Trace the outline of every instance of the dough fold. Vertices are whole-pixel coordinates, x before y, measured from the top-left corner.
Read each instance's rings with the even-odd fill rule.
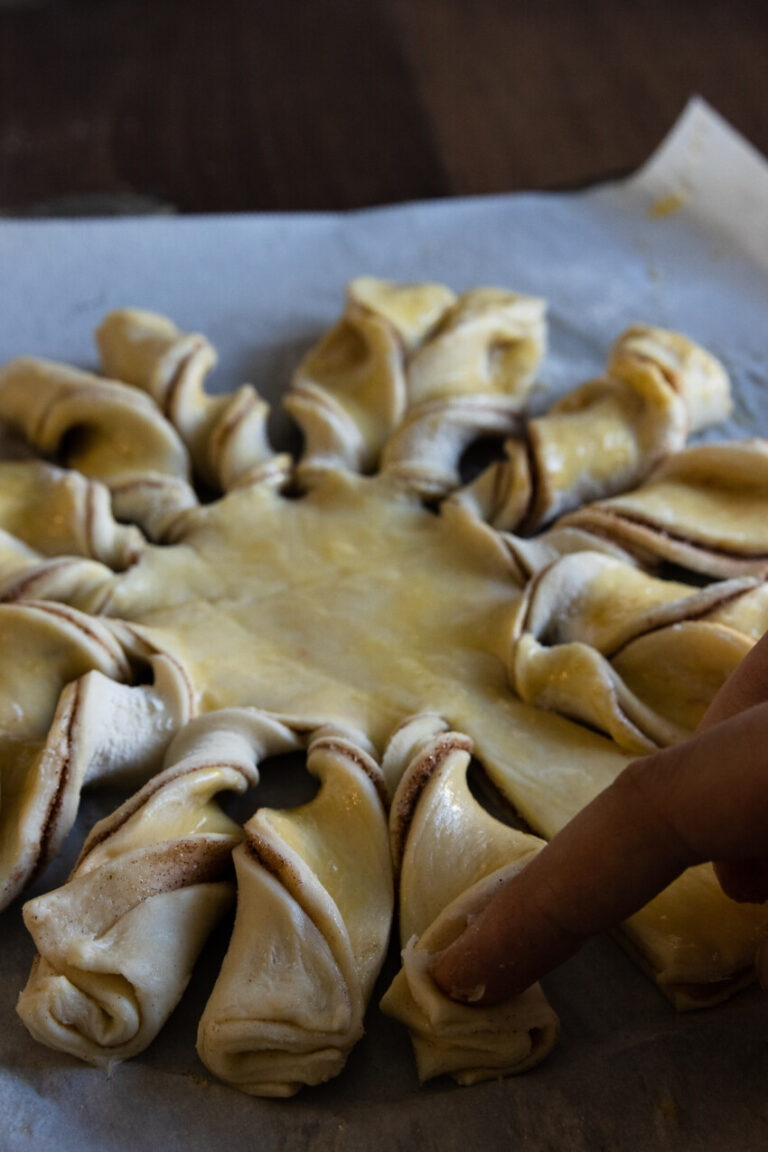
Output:
[[[121,647],[104,624],[64,605],[27,601],[20,605],[0,604],[0,727],[2,731],[0,770],[0,908],[8,904],[50,861],[73,822],[88,760],[77,751],[93,739],[93,722],[84,731],[78,721],[87,714],[100,730],[100,723],[89,703],[95,697],[118,689],[112,682],[130,679],[130,667]]]
[[[189,452],[197,476],[213,490],[224,491],[245,484],[268,482],[279,487],[285,482],[293,466],[289,456],[273,452],[267,436],[268,405],[251,385],[242,385],[234,394],[209,396],[204,389],[205,378],[217,361],[216,351],[203,335],[182,333],[173,322],[163,316],[134,308],[110,312],[97,331],[96,338],[105,372],[148,393],[180,435]]]
[[[502,824],[482,808],[472,796],[466,780],[473,745],[465,735],[447,730],[437,717],[425,714],[398,728],[384,757],[392,778],[399,760],[402,774],[390,811],[391,844],[399,879],[400,934],[404,945],[402,967],[382,1000],[381,1009],[410,1028],[420,1082],[447,1073],[462,1085],[523,1071],[545,1058],[557,1039],[558,1023],[538,984],[500,1007],[482,1008],[458,1004],[443,995],[428,975],[431,958],[453,941],[487,903],[497,888],[522,869],[543,845],[541,840]]]
[[[544,302],[540,300],[496,289],[476,289],[458,297],[439,284],[402,284],[362,277],[349,284],[344,316],[309,353],[298,369],[285,405],[300,425],[306,442],[298,473],[305,484],[330,467],[367,472],[378,466],[424,496],[441,494],[458,483],[458,462],[465,447],[480,434],[513,430],[545,346]]]
[[[106,1066],[136,1055],[152,1041],[181,997],[197,956],[212,928],[233,900],[231,851],[242,840],[242,829],[225,815],[213,798],[219,791],[243,792],[258,781],[258,761],[267,755],[296,750],[302,737],[280,720],[252,709],[231,709],[197,718],[182,729],[166,753],[166,767],[111,815],[93,827],[70,878],[62,887],[26,903],[23,917],[39,951],[17,1010],[36,1039],[96,1065]]]
[[[55,600],[93,614],[100,612],[109,597],[114,574],[136,563],[147,542],[137,526],[119,524],[113,516],[109,490],[100,482],[38,460],[0,461],[0,600]]]
[[[198,502],[188,482],[189,464],[186,448],[153,399],[122,383],[44,359],[25,357],[12,360],[0,372],[0,419],[25,438],[36,452],[55,458],[91,479],[102,481],[110,491],[116,516],[120,519],[132,519],[142,527],[158,518],[158,500],[162,505],[164,524]]]
[[[509,670],[511,684],[524,701],[561,713],[602,730],[628,751],[641,753],[679,742],[692,735],[714,695],[768,626],[768,587],[748,576],[699,588],[656,578],[611,556],[585,552],[563,556],[542,570],[528,583],[516,611],[510,647]]]
[[[380,771],[362,737],[341,730],[320,729],[309,744],[307,767],[321,782],[320,792],[309,804],[286,811],[259,809],[246,826],[246,840],[234,853],[238,890],[236,921],[229,949],[200,1023],[197,1049],[205,1065],[222,1080],[252,1095],[289,1097],[303,1086],[322,1083],[342,1071],[349,1052],[362,1034],[364,1010],[386,950],[392,911],[392,880]]]
[[[59,468],[41,461],[0,461],[0,528],[44,557],[82,557],[100,562],[115,571],[125,569],[137,560],[145,545],[144,537],[136,527],[117,523],[112,513],[108,489],[100,482],[87,479],[78,472]]]
[[[580,386],[555,403],[546,415],[528,421],[526,439],[509,439],[505,445],[506,459],[492,465],[456,497],[470,504],[478,514],[499,529],[528,535],[578,505],[636,487],[662,460],[683,448],[689,434],[727,417],[730,411],[730,383],[724,368],[712,355],[680,334],[659,328],[633,327],[620,336],[611,350],[606,376]]]
[[[93,630],[87,638],[72,638],[53,634],[47,621],[38,622],[38,642],[49,650],[52,639],[62,645],[60,660],[71,668],[90,664],[96,668],[63,687],[45,738],[35,740],[29,728],[34,721],[39,732],[55,686],[51,682],[48,696],[37,699],[38,718],[25,717],[26,734],[4,749],[0,827],[3,836],[0,852],[0,905],[4,907],[46,867],[59,851],[76,818],[83,786],[99,784],[136,784],[160,768],[162,756],[176,730],[192,716],[196,704],[183,671],[173,658],[157,654],[148,659],[153,675],[153,684],[131,687],[112,678],[128,674],[123,653],[113,661],[95,647]],[[35,638],[35,630],[23,619],[26,639]],[[112,640],[106,631],[98,640]]]
[[[686,570],[717,579],[746,575],[765,576],[768,571],[768,442],[760,438],[690,447],[666,460],[634,491],[587,506],[571,513],[560,522],[562,530],[577,531],[592,535],[593,540],[625,549],[648,567],[667,562]]]
[[[101,562],[73,556],[46,558],[19,540],[0,529],[0,602],[55,600],[89,614],[99,614],[112,594],[113,571]]]

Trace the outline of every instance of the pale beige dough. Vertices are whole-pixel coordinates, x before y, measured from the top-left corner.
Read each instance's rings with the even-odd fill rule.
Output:
[[[267,406],[250,387],[212,398],[203,387],[215,354],[205,339],[153,314],[130,310],[108,316],[98,335],[107,378],[39,360],[17,360],[0,373],[0,417],[57,465],[21,461],[0,504],[0,592],[20,602],[0,606],[19,659],[0,668],[5,741],[0,817],[24,845],[7,853],[6,872],[25,859],[21,884],[32,873],[63,763],[83,763],[65,807],[70,819],[92,762],[120,770],[106,739],[114,714],[148,716],[150,699],[163,719],[134,756],[136,772],[152,772],[174,732],[199,710],[205,720],[255,706],[290,717],[302,740],[322,722],[355,732],[360,755],[315,750],[322,798],[296,813],[256,813],[235,856],[242,899],[233,945],[200,1029],[200,1052],[217,1074],[251,1092],[283,1095],[337,1073],[360,1033],[364,1008],[385,941],[390,897],[384,813],[369,769],[392,731],[415,714],[436,713],[471,742],[491,779],[535,833],[549,838],[622,770],[634,750],[680,738],[694,725],[708,697],[766,626],[766,596],[759,580],[701,591],[643,574],[634,539],[573,518],[536,540],[521,541],[497,529],[525,523],[530,530],[584,499],[638,484],[662,458],[670,459],[639,493],[653,503],[656,482],[685,490],[684,515],[699,519],[730,464],[677,452],[690,431],[724,415],[730,399],[723,367],[685,338],[659,329],[632,329],[614,346],[605,379],[577,390],[531,430],[532,457],[512,445],[501,483],[497,470],[456,497],[462,452],[480,434],[514,435],[546,341],[543,301],[493,288],[456,295],[439,285],[397,285],[365,278],[352,283],[344,316],[298,367],[287,405],[303,429],[304,446],[297,464],[271,448],[266,432]],[[466,1079],[522,1068],[542,1055],[534,1031],[553,1040],[551,1016],[538,994],[504,1018],[510,1045],[491,1054],[458,1016],[449,1023],[431,993],[421,953],[439,945],[530,850],[529,838],[496,828],[444,890],[432,864],[404,865],[403,916],[423,945],[407,952],[401,1010],[420,1039],[424,1074],[449,1070]],[[767,914],[727,902],[708,869],[693,869],[629,922],[624,932],[640,962],[680,1006],[717,1000],[746,979]],[[297,990],[306,990],[307,1018],[286,1020],[270,981],[242,987],[242,973],[262,970],[272,939]],[[85,673],[114,682],[103,719],[91,719],[75,743],[75,687]],[[693,704],[668,709],[669,684],[653,671],[661,664],[700,674]],[[195,902],[184,883],[143,906],[139,919]],[[401,729],[384,758],[383,778],[392,794],[406,762]],[[67,522],[53,534],[34,483],[38,475]],[[734,507],[732,491],[720,503],[717,549],[703,531],[703,551],[732,547],[721,531]],[[482,821],[462,792],[457,838]],[[625,747],[538,704],[601,726]],[[757,480],[742,523],[748,533],[761,499]],[[415,811],[436,815],[445,796],[435,790]],[[135,684],[137,666],[155,660],[153,684]],[[135,1034],[145,1040],[163,1014],[155,1011]],[[124,858],[157,849],[127,839]],[[36,827],[21,820],[19,795],[35,812]],[[338,794],[356,798],[348,808],[322,800]],[[70,881],[80,891],[93,883],[85,872]],[[583,451],[589,435],[608,452]],[[188,915],[167,911],[178,932]],[[354,892],[344,876],[367,877]]]
[[[392,875],[380,770],[360,735],[328,727],[309,741],[308,768],[322,783],[318,795],[304,807],[283,811],[260,808],[245,826],[245,841],[234,852],[238,886],[237,914],[229,949],[199,1026],[198,1049],[201,1059],[218,1077],[251,1094],[288,1097],[305,1085],[317,1085],[338,1074],[363,1031],[363,1016],[388,943],[393,901]]]
[[[517,873],[536,853],[544,842],[500,823],[486,812],[471,795],[466,777],[473,745],[464,734],[449,731],[438,717],[427,715],[414,718],[396,731],[385,752],[385,770],[391,780],[400,775],[389,818],[394,862],[399,873],[399,920],[403,964],[380,1004],[383,1010],[409,1026],[421,1082],[448,1073],[463,1085],[524,1070],[543,1060],[554,1044],[558,1034],[558,1021],[537,985],[500,1007],[484,1009],[454,1003],[443,995],[431,979],[428,969],[431,958],[455,939],[471,917],[481,910],[498,887]]]
[[[234,897],[231,852],[243,837],[242,829],[225,815],[213,798],[221,791],[241,792],[258,782],[258,762],[265,757],[301,748],[303,736],[281,720],[253,710],[224,710],[195,720],[182,729],[167,751],[165,767],[114,813],[92,829],[70,878],[61,888],[26,903],[24,919],[39,952],[18,1003],[18,1012],[36,1039],[92,1063],[107,1066],[138,1054],[151,1042],[181,997],[200,949]]]

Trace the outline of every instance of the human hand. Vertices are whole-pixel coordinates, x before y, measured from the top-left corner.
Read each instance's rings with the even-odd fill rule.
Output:
[[[693,739],[631,763],[612,784],[571,820],[517,877],[504,886],[458,939],[433,960],[432,975],[440,990],[455,1000],[491,1006],[517,994],[575,953],[589,936],[612,927],[642,907],[689,866],[712,860],[724,892],[737,901],[762,902],[768,898],[768,635],[758,643],[713,700]],[[759,949],[755,964],[762,984],[768,988],[768,940]]]

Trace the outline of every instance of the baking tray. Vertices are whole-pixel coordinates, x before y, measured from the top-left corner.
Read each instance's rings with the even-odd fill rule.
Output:
[[[338,314],[345,282],[362,272],[400,279],[441,279],[457,289],[490,282],[547,297],[553,342],[542,376],[541,402],[600,370],[608,345],[627,324],[640,321],[681,329],[726,361],[738,397],[733,419],[717,436],[768,432],[764,330],[768,307],[768,173],[764,162],[700,101],[695,101],[650,164],[632,179],[579,193],[478,198],[345,214],[20,222],[0,223],[0,360],[26,352],[92,365],[91,331],[108,308],[135,305],[167,313],[185,330],[203,329],[222,352],[213,384],[225,389],[248,379],[276,401],[301,353]],[[768,1146],[768,1000],[754,987],[716,1009],[678,1016],[610,938],[595,939],[544,984],[563,1025],[561,1041],[547,1062],[521,1077],[459,1089],[446,1079],[419,1089],[406,1032],[374,1007],[398,963],[393,947],[367,1020],[367,1032],[339,1079],[287,1101],[251,1099],[213,1081],[194,1053],[196,1025],[226,944],[226,927],[217,932],[202,956],[186,994],[166,1028],[144,1054],[106,1074],[32,1042],[13,1010],[34,952],[16,903],[0,917],[0,1152],[47,1146],[64,1152],[231,1149],[418,1149],[424,1152],[477,1149],[756,1149]],[[114,805],[114,796],[88,795],[65,852],[34,890],[43,890],[64,879],[87,825]],[[298,769],[287,784],[267,771],[258,802],[284,804],[298,799],[304,786]],[[287,432],[278,414],[271,424],[278,440]]]

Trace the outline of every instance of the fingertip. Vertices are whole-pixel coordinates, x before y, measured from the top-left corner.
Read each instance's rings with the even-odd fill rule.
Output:
[[[467,951],[460,936],[453,944],[434,956],[429,965],[429,972],[434,982],[443,994],[452,1000],[469,1005],[482,1003],[487,991],[485,982],[477,977],[472,970],[474,966],[471,959],[467,957]]]
[[[748,860],[735,860],[715,861],[714,866],[718,881],[725,894],[736,902],[761,904],[768,901],[768,857]]]
[[[522,992],[532,982],[516,962],[508,946],[500,945],[498,927],[492,920],[490,934],[487,926],[479,931],[473,926],[465,931],[449,946],[433,958],[429,968],[432,979],[441,992],[453,1001],[470,1006],[491,1007],[503,1002]]]
[[[768,700],[768,634],[759,640],[716,694],[706,711],[699,725],[700,729],[709,728],[755,705]]]

